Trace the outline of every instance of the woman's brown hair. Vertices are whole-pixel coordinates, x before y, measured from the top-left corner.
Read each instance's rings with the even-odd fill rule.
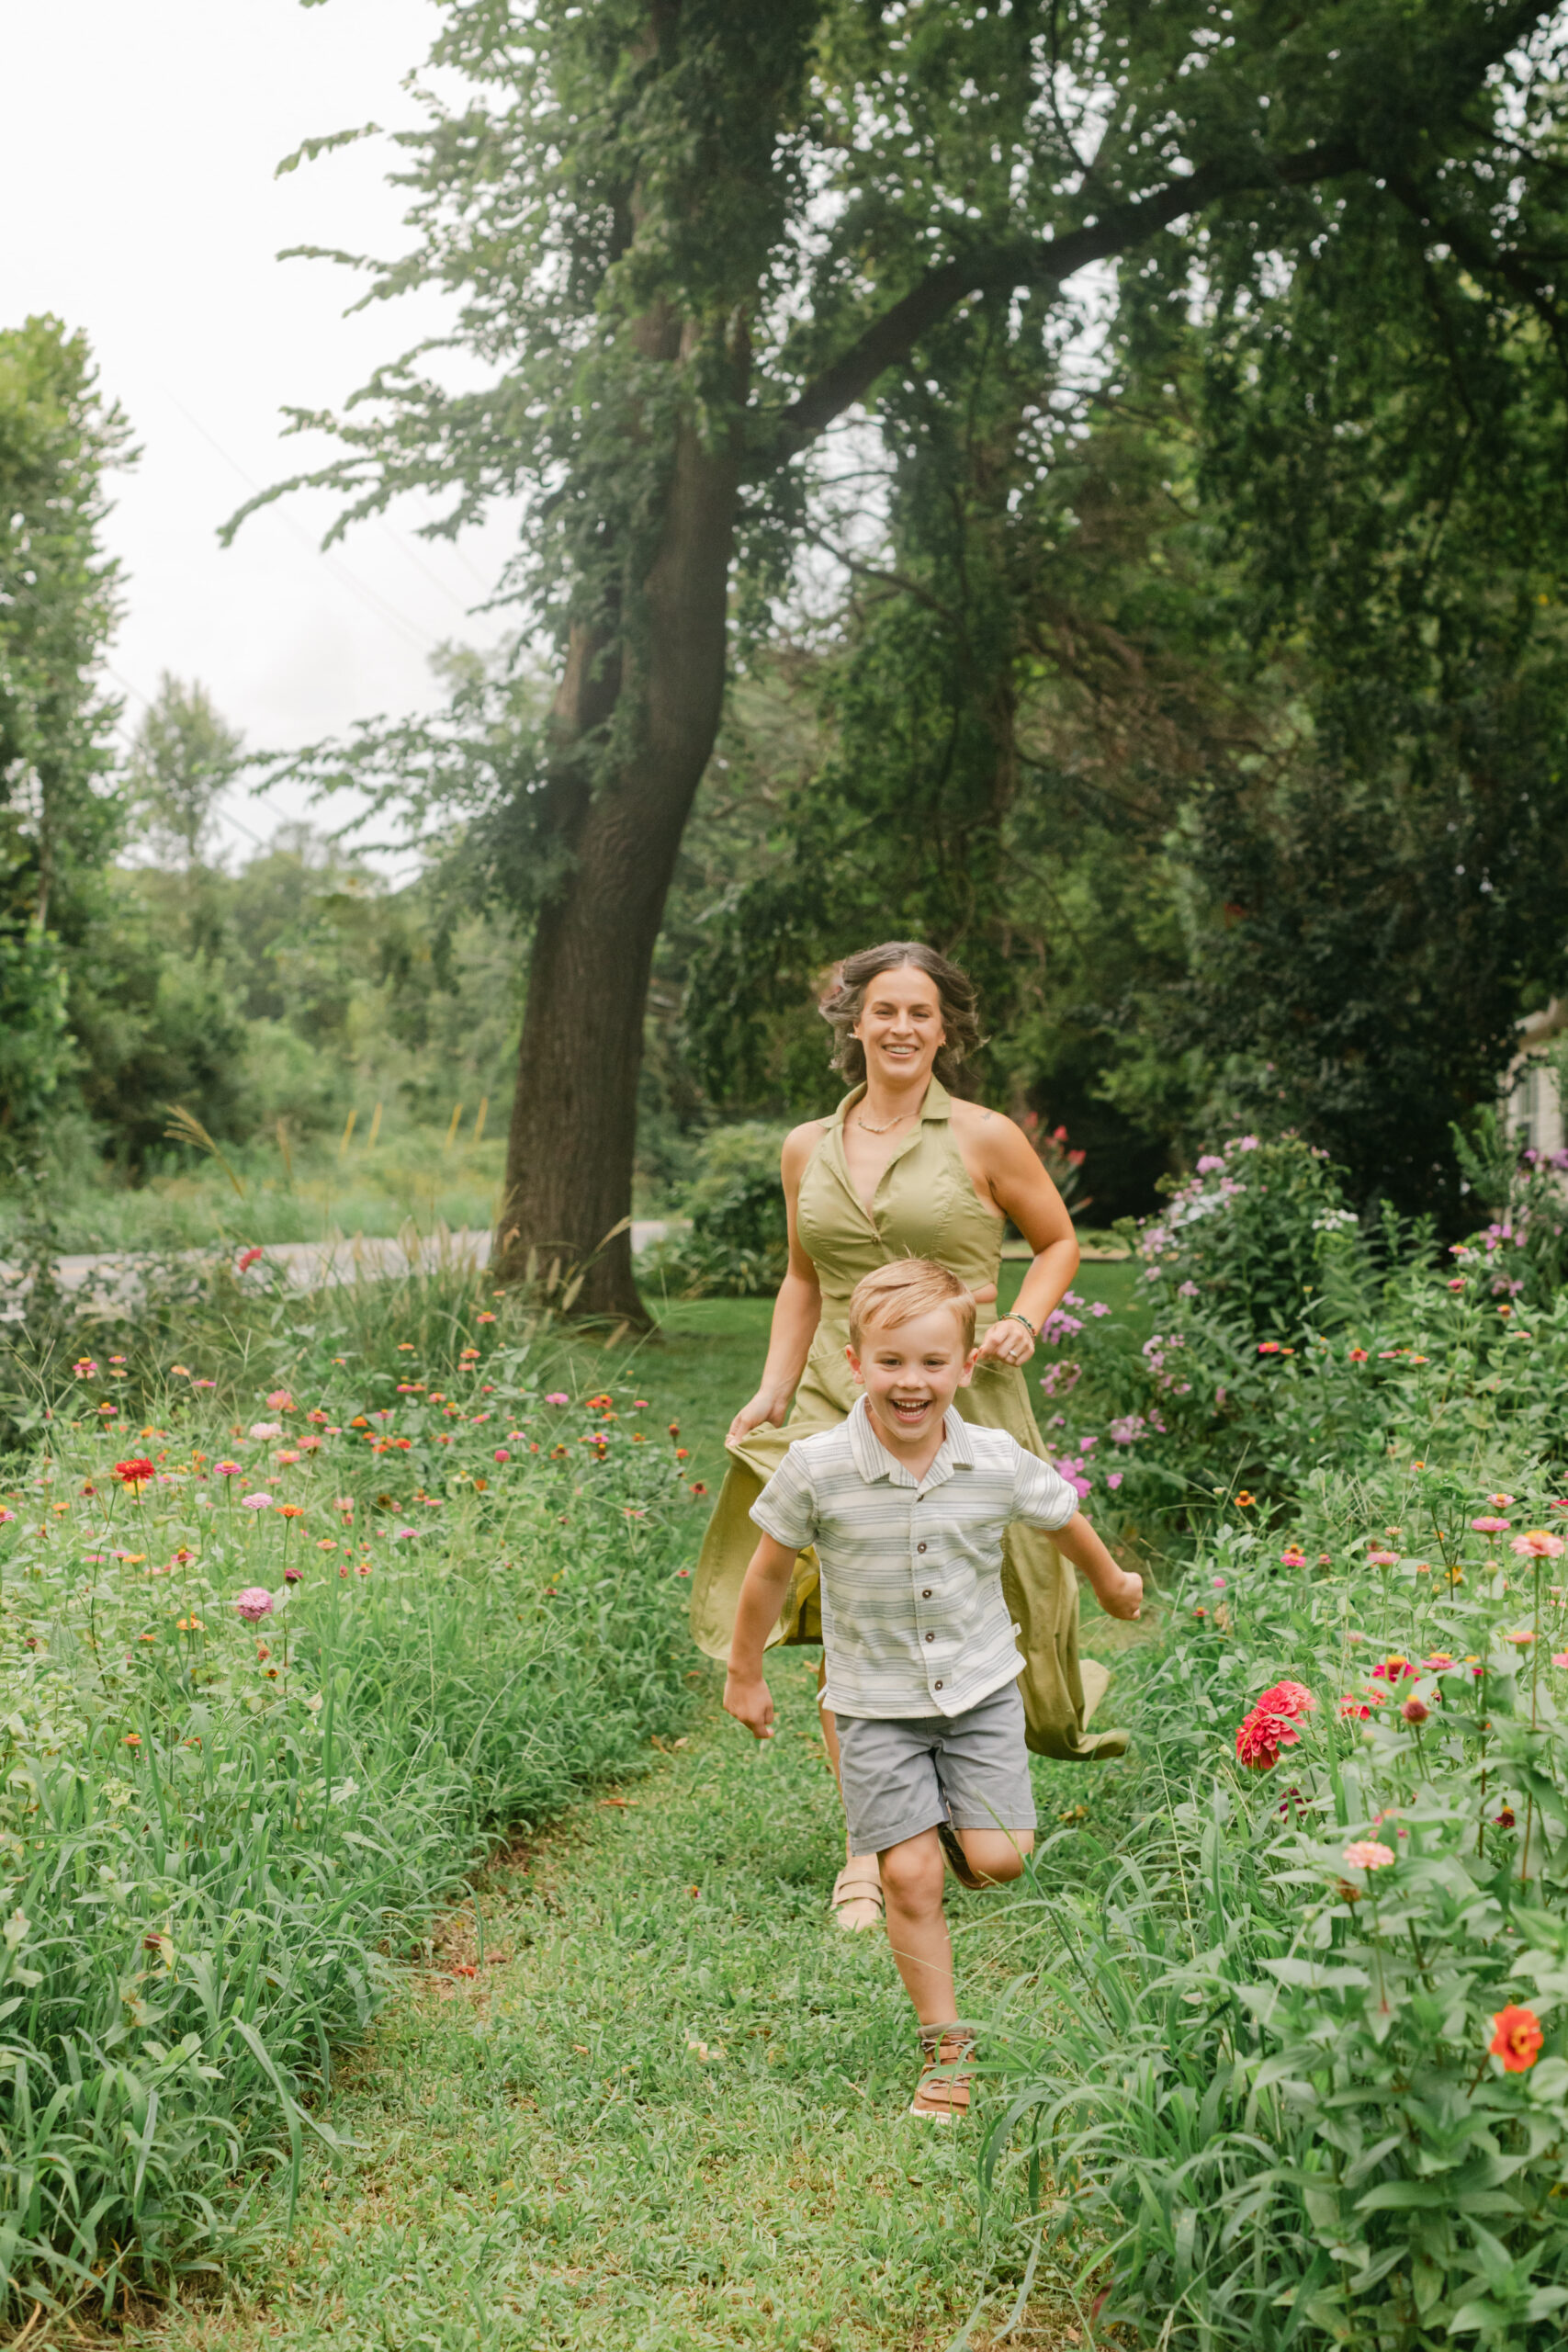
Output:
[[[818,1009],[833,1028],[836,1042],[830,1063],[855,1086],[865,1080],[866,1068],[863,1047],[852,1033],[872,982],[883,974],[909,965],[920,970],[935,984],[946,1039],[935,1057],[934,1076],[951,1091],[960,1091],[966,1062],[981,1045],[976,991],[964,971],[922,942],[895,941],[856,952],[836,967]]]

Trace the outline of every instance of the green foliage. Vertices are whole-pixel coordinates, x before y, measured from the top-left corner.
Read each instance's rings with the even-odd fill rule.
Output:
[[[784,1129],[757,1123],[714,1130],[702,1146],[702,1171],[687,1190],[684,1205],[690,1220],[690,1231],[657,1243],[639,1261],[639,1277],[648,1288],[687,1299],[709,1295],[749,1297],[773,1294],[786,1270],[788,1259],[787,1218],[778,1167]]]
[[[136,730],[127,780],[133,825],[161,854],[177,856],[187,869],[198,865],[210,836],[216,801],[241,764],[243,738],[219,716],[206,689],[197,681],[187,687],[165,671],[154,703],[144,712]]]
[[[108,731],[116,711],[99,694],[94,671],[118,618],[117,566],[101,552],[104,470],[123,454],[127,430],[118,409],[104,407],[85,340],[44,316],[0,334],[0,1136],[9,1150],[28,1146],[72,1063],[70,1040],[60,1016],[62,974],[73,978],[74,958],[102,893],[101,871],[118,839],[121,815],[109,783]]]
[[[5,2290],[17,2311],[29,2293],[111,2310],[123,2282],[160,2283],[205,2264],[231,2239],[245,2173],[276,2161],[297,2186],[305,2133],[335,2143],[320,2106],[334,2048],[362,2030],[409,1951],[495,1832],[548,1817],[598,1774],[632,1768],[682,1716],[687,1650],[670,1577],[690,1540],[690,1499],[662,1431],[644,1445],[610,1405],[545,1405],[552,1370],[525,1326],[505,1335],[466,1283],[442,1279],[368,1300],[332,1293],[287,1311],[248,1367],[229,1357],[254,1432],[238,1442],[205,1374],[81,1360],[73,1413],[59,1412],[0,1526],[8,1750],[0,1794],[7,2033]],[[150,1481],[123,1486],[111,1465],[145,1456]],[[247,1622],[234,1595],[254,1588],[270,1605]],[[240,1489],[275,1498],[247,1510]]]

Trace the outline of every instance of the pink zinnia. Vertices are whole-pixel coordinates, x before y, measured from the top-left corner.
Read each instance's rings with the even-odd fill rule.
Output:
[[[1470,1526],[1475,1532],[1490,1534],[1506,1532],[1512,1523],[1505,1518],[1494,1516],[1482,1516],[1471,1520]]]
[[[1396,1858],[1394,1852],[1385,1845],[1376,1840],[1357,1840],[1344,1849],[1344,1862],[1350,1867],[1370,1871],[1393,1865]]]
[[[544,1400],[547,1405],[557,1406],[567,1405],[570,1401],[569,1396],[563,1392],[553,1392],[546,1395]]]
[[[1564,1539],[1541,1529],[1528,1530],[1513,1539],[1510,1548],[1517,1555],[1524,1558],[1558,1558],[1563,1554],[1565,1547]]]
[[[273,1595],[265,1588],[249,1588],[236,1597],[233,1605],[242,1618],[250,1623],[255,1623],[274,1610]]]
[[[242,1506],[254,1511],[270,1507],[272,1498],[268,1493],[259,1491],[242,1498]]]
[[[1293,1718],[1314,1713],[1317,1705],[1316,1698],[1303,1685],[1286,1679],[1263,1693],[1256,1703],[1255,1713]]]

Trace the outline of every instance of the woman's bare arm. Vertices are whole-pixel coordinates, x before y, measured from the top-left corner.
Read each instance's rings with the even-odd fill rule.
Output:
[[[1015,1305],[1038,1331],[1061,1301],[1078,1269],[1079,1250],[1070,1215],[1035,1152],[1012,1119],[974,1104],[953,1103],[955,1135],[968,1167],[996,1207],[1015,1224],[1034,1254]],[[1022,1325],[1005,1319],[994,1323],[982,1343],[981,1358],[1022,1363],[1032,1351],[1032,1344]]]
[[[794,1129],[784,1141],[781,1160],[781,1176],[785,1197],[789,1240],[789,1264],[775,1302],[766,1361],[757,1392],[734,1418],[726,1441],[733,1445],[762,1422],[782,1426],[805,1367],[820,1317],[820,1288],[816,1268],[800,1241],[797,1211],[800,1182],[822,1132],[822,1122],[814,1120]]]

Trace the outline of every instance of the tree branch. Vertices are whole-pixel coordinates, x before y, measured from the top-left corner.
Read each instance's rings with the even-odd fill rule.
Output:
[[[843,411],[862,399],[884,370],[906,358],[918,342],[966,296],[980,291],[1060,285],[1092,263],[1115,256],[1223,196],[1256,189],[1307,185],[1359,168],[1361,154],[1350,141],[1310,148],[1275,162],[1260,155],[1247,165],[1209,164],[1141,198],[1118,206],[1072,232],[1035,243],[984,247],[932,268],[778,413],[773,436],[753,461],[756,471],[771,470],[818,437]]]

